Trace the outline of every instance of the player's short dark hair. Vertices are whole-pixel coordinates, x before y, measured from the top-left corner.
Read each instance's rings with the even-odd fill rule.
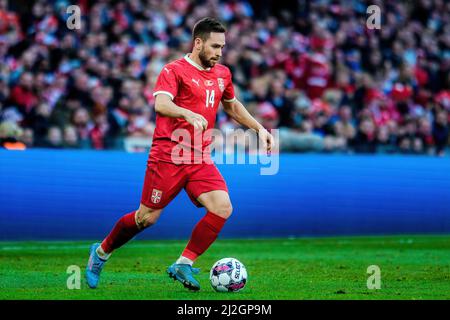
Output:
[[[206,17],[196,22],[193,29],[192,34],[192,38],[193,42],[196,38],[199,38],[205,41],[209,38],[211,32],[223,33],[227,32],[225,27],[222,23],[215,19],[210,17]]]

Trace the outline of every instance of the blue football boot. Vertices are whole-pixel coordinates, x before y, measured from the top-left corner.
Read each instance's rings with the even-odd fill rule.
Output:
[[[200,270],[198,268],[194,268],[188,264],[177,264],[175,263],[168,267],[167,272],[170,277],[181,282],[184,286],[190,290],[196,291],[200,290],[200,285],[198,281],[193,277],[193,274],[198,274]]]
[[[100,276],[100,274],[107,260],[101,259],[96,252],[97,249],[100,245],[100,243],[95,243],[91,245],[90,250],[90,255],[88,263],[86,269],[86,276],[87,282],[90,288],[96,288],[99,282]]]

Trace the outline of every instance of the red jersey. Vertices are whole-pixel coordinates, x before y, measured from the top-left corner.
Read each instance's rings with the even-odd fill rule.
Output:
[[[208,122],[208,130],[215,127],[216,114],[221,100],[228,102],[235,100],[234,90],[230,71],[225,65],[217,64],[211,68],[206,69],[202,67],[185,55],[185,57],[174,61],[164,66],[159,75],[155,86],[153,95],[164,94],[168,95],[177,106],[188,109],[195,113],[202,115]],[[156,123],[150,155],[150,159],[168,162],[172,162],[171,156],[175,147],[180,144],[190,149],[192,156],[200,154],[203,157],[209,152],[207,147],[211,142],[211,138],[204,135],[204,133],[197,132],[194,138],[194,127],[185,120],[181,118],[173,118],[164,116],[157,114],[156,119]],[[188,131],[190,135],[190,140],[178,139],[172,133],[178,129],[184,129]]]

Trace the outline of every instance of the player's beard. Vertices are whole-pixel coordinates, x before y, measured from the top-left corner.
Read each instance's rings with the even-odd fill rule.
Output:
[[[199,58],[201,62],[203,67],[208,68],[210,68],[214,66],[217,61],[218,60],[211,60],[212,57],[208,59],[208,58],[204,49],[204,47],[202,47],[199,54]]]

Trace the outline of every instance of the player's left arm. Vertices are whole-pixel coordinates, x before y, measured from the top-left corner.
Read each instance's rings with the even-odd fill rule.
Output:
[[[271,151],[274,144],[274,139],[272,135],[251,115],[240,101],[236,97],[232,100],[222,100],[222,104],[225,112],[232,118],[240,124],[256,131],[260,139],[269,154]]]

